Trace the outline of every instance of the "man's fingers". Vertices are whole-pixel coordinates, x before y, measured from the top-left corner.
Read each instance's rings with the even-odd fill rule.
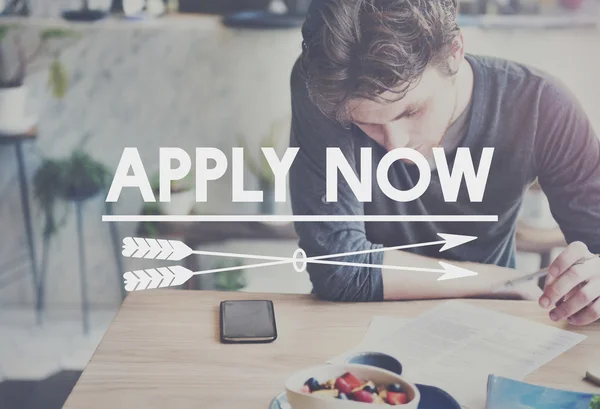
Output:
[[[540,304],[543,308],[547,308],[552,305],[556,304],[560,300],[579,285],[583,283],[594,275],[595,270],[586,265],[580,264],[570,268],[553,282],[544,289],[544,294],[540,299]]]
[[[545,291],[546,288],[553,283],[556,279],[556,278],[548,274],[546,277],[545,277],[543,290]]]
[[[579,285],[574,288],[565,296],[560,299],[556,304],[556,306],[558,306],[562,304],[568,300],[579,291],[579,289],[583,287],[586,283],[580,283]]]
[[[591,254],[585,244],[581,242],[573,242],[556,258],[549,268],[549,276],[556,278],[568,271],[571,266],[581,259],[590,256]]]
[[[568,321],[570,324],[580,326],[588,325],[600,319],[600,299],[596,299],[596,300],[586,307],[569,318]]]
[[[550,313],[550,318],[554,321],[559,321],[568,318],[581,311],[585,308],[593,303],[600,295],[600,279],[595,279],[582,286],[578,286],[568,294],[565,301],[561,303],[554,309]]]

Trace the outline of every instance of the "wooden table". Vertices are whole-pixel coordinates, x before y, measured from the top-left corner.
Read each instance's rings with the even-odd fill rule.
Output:
[[[382,314],[404,317],[414,317],[444,301],[428,301],[358,304],[330,303],[316,300],[311,296],[164,290],[159,289],[130,293],[65,404],[64,409],[181,409],[186,408],[237,409],[267,409],[272,398],[282,391],[285,380],[295,371],[319,364],[355,346],[362,338],[373,315]],[[247,345],[224,345],[219,342],[218,307],[222,299],[254,299],[267,298],[273,300],[280,338],[271,344]],[[547,386],[600,393],[600,389],[582,380],[588,366],[600,351],[600,323],[586,327],[568,329],[588,335],[584,341],[526,378],[528,382]],[[465,300],[474,305],[520,316],[553,326],[544,311],[533,302],[488,300]]]

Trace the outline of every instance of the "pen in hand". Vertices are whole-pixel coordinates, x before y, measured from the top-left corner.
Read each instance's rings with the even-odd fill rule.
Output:
[[[550,266],[535,273],[527,275],[514,279],[505,282],[500,284],[494,288],[494,292],[513,288],[519,285],[535,279],[539,279],[548,275]],[[573,266],[582,264],[595,258],[600,256],[597,253],[592,256],[587,258],[583,258],[574,263]]]

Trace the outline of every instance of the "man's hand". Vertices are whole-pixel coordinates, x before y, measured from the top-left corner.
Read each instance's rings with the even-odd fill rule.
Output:
[[[539,286],[536,280],[532,280],[517,286],[517,287],[505,290],[496,290],[491,294],[489,298],[494,298],[508,300],[514,300],[537,301],[542,295],[542,290]],[[494,285],[499,285],[503,283],[498,283]]]
[[[557,258],[550,267],[545,286],[543,295],[539,300],[540,306],[544,308],[555,306],[548,314],[553,321],[567,319],[570,324],[577,325],[587,325],[600,319],[600,258],[590,253],[586,245],[580,242],[574,242],[567,247]],[[580,262],[586,259],[591,259],[584,262]]]
[[[513,291],[516,295],[517,299],[530,301],[534,301],[538,300],[542,295],[542,290],[539,286],[537,280],[534,280],[519,287],[511,291]]]

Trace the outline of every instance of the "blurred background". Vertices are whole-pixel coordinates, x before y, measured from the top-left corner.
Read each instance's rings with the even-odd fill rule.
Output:
[[[273,182],[259,156],[261,146],[287,147],[289,134],[290,104],[289,75],[301,48],[300,26],[311,0],[0,0],[0,249],[0,409],[60,408],[124,299],[122,272],[157,265],[120,257],[121,239],[130,236],[180,239],[197,249],[272,255],[292,254],[298,245],[291,225],[251,223],[165,224],[139,223],[102,223],[102,214],[291,214],[289,205],[272,203]],[[461,0],[461,20],[468,52],[509,58],[541,68],[559,77],[571,88],[591,118],[595,130],[600,129],[600,68],[599,1],[593,0]],[[182,147],[193,157],[195,147],[216,147],[227,153],[232,147],[245,146],[245,186],[265,191],[266,202],[257,206],[231,204],[230,174],[210,185],[208,203],[195,204],[193,180],[174,184],[171,204],[144,204],[139,194],[126,189],[112,209],[104,204],[106,181],[110,181],[125,147],[137,147],[150,179],[156,180],[159,147]],[[519,269],[530,272],[549,263],[565,242],[555,225],[542,192],[534,184],[526,197],[517,235]],[[287,265],[257,270],[238,271],[193,279],[180,288],[260,292],[310,293],[309,277]],[[217,268],[242,264],[241,260],[192,257],[188,268]]]

